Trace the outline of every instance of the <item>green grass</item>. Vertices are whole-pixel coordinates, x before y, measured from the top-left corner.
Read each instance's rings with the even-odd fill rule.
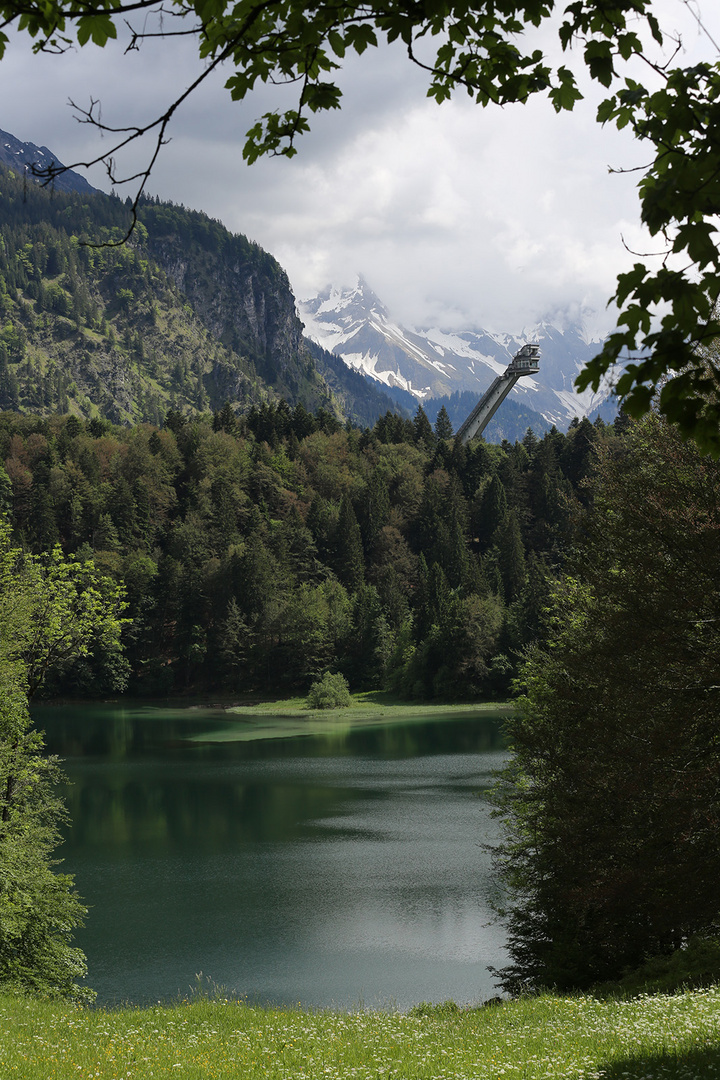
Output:
[[[308,709],[305,697],[228,707],[221,725],[215,730],[194,735],[191,741],[204,742],[248,741],[258,739],[290,737],[301,735],[343,733],[354,728],[400,724],[412,721],[436,721],[501,715],[513,709],[511,703],[421,704],[399,703],[382,691],[351,694],[352,704],[348,707],[318,710]]]
[[[262,1009],[220,999],[138,1009],[91,1010],[0,996],[0,1077],[45,1080],[77,1078],[108,1080],[167,1077],[203,1080],[222,1078],[285,1080],[488,1080],[567,1078],[619,1080],[682,1080],[720,1076],[720,988],[681,994],[606,1001],[583,997],[542,997],[476,1009],[420,1007],[409,1014]]]

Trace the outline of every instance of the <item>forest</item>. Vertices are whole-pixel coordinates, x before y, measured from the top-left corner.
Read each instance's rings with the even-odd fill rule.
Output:
[[[97,696],[120,690],[144,695],[198,692],[217,694],[305,692],[313,679],[327,670],[342,672],[353,689],[386,688],[407,699],[456,699],[506,696],[524,648],[539,635],[549,585],[571,540],[571,521],[583,503],[597,445],[622,441],[624,423],[576,422],[566,436],[554,429],[539,440],[531,432],[519,443],[460,445],[443,411],[433,429],[420,406],[413,421],[388,413],[369,430],[344,427],[326,410],[314,415],[281,402],[254,407],[240,417],[228,405],[213,415],[188,419],[170,409],[162,426],[117,427],[101,419],[0,415],[0,493],[18,543],[35,553],[59,547],[81,562],[92,558],[100,573],[126,590],[128,622],[123,653],[102,648],[50,673],[43,692],[58,697]]]
[[[412,421],[388,412],[370,428],[343,427],[331,413],[282,402],[188,417],[171,408],[161,425],[114,426],[107,420],[0,413],[0,502],[8,520],[2,604],[17,617],[16,583],[29,574],[29,606],[43,602],[18,635],[3,634],[3,679],[18,701],[6,695],[2,709],[8,732],[2,815],[23,822],[13,755],[29,736],[23,694],[70,699],[118,694],[193,696],[216,702],[304,694],[323,673],[343,674],[353,690],[384,689],[396,699],[439,702],[520,698],[506,728],[513,755],[495,793],[505,832],[495,854],[512,961],[498,976],[507,992],[585,989],[631,977],[643,988],[643,971],[675,972],[673,986],[720,977],[717,903],[717,656],[719,466],[655,415],[637,423],[622,415],[611,425],[583,421],[511,444],[460,443],[443,409],[432,426],[421,406]],[[73,996],[81,960],[64,951],[60,976],[34,974],[21,984]],[[56,833],[27,852],[44,876]],[[65,629],[75,621],[82,631],[59,649]],[[25,755],[28,768],[38,757],[31,745]],[[99,617],[107,629],[91,632]]]

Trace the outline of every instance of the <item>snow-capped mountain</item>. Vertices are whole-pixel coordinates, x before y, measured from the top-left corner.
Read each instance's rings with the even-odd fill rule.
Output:
[[[527,328],[520,337],[477,330],[447,332],[437,328],[411,329],[394,322],[388,310],[361,277],[352,288],[329,288],[314,298],[298,303],[299,314],[305,325],[305,335],[344,359],[345,363],[389,387],[407,390],[421,400],[468,389],[481,395],[525,342],[537,342],[541,348],[540,373],[522,379],[511,393],[518,402],[543,415],[548,422],[564,428],[573,418],[591,414],[608,396],[608,391],[578,395],[573,388],[573,380],[583,365],[597,353],[599,342],[588,341],[580,325],[562,330],[544,323]]]
[[[41,168],[46,168],[52,165],[63,166],[57,157],[45,146],[39,147],[31,142],[23,142],[8,132],[0,130],[0,162],[17,171],[19,175],[27,174],[32,180],[33,175],[30,169],[32,163]],[[87,194],[99,191],[90,185],[84,177],[76,172],[70,170],[56,177],[51,183],[55,190],[76,192],[82,194]]]

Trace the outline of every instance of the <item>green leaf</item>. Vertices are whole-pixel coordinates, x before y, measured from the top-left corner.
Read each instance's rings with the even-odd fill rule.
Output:
[[[612,49],[609,41],[592,40],[587,43],[584,53],[585,62],[589,69],[592,78],[608,88],[611,84],[614,73]]]
[[[79,19],[77,25],[77,40],[79,45],[83,46],[90,40],[99,47],[104,47],[108,39],[117,39],[117,30],[110,14],[94,14],[90,16],[84,16]]]
[[[626,33],[618,37],[617,45],[618,51],[623,58],[627,60],[634,54],[641,55],[643,51],[641,42],[635,33]]]
[[[343,36],[335,30],[331,30],[328,34],[328,43],[334,54],[341,58],[344,58],[346,51],[345,40]]]
[[[632,271],[619,275],[615,299],[618,305],[622,305],[629,295],[636,293],[639,287],[644,280],[648,272],[647,268],[644,264],[635,263]]]
[[[329,83],[315,83],[308,86],[305,96],[305,103],[314,113],[321,110],[338,109],[341,107],[340,102],[341,92],[335,84]]]
[[[346,46],[354,49],[358,54],[362,54],[368,47],[372,46],[376,47],[378,43],[377,38],[372,26],[365,24],[354,24],[347,27],[345,38]]]
[[[598,107],[596,118],[600,124],[604,124],[615,118],[617,106],[617,100],[614,96],[603,101]]]
[[[708,222],[702,221],[684,225],[679,229],[673,245],[673,251],[679,252],[686,248],[691,259],[701,269],[711,263],[717,266],[720,259],[716,242],[714,237],[717,233],[717,228]]]
[[[632,390],[623,397],[623,408],[626,413],[634,418],[639,418],[649,412],[654,394],[654,387],[640,386],[635,386]],[[618,384],[618,391],[622,394],[623,392]]]
[[[577,101],[582,99],[583,96],[577,87],[573,74],[567,69],[563,67],[558,70],[557,74],[560,80],[559,85],[553,88],[550,92],[550,98],[556,112],[565,111],[572,111]]]

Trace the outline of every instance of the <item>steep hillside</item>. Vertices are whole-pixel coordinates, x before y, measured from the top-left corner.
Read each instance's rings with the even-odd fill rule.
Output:
[[[186,412],[220,409],[227,400],[245,407],[270,395],[368,424],[392,404],[369,383],[352,389],[358,375],[334,371],[335,359],[314,360],[306,344],[286,274],[272,257],[242,236],[235,236],[204,215],[150,199],[140,207],[140,221],[128,245],[110,246],[124,236],[130,216],[121,200],[98,193],[53,192],[25,182],[15,171],[0,166],[0,408],[42,413],[69,412],[88,417],[98,414],[115,422],[158,421],[170,407]]]
[[[301,402],[307,407],[330,405],[336,413],[368,425],[394,404],[373,382],[351,371],[333,355],[305,340],[287,275],[274,258],[243,236],[230,234],[222,224],[200,213],[148,200],[140,209],[140,220],[146,228],[139,245],[166,272],[211,334],[234,352],[252,357],[256,372],[267,386],[292,403]],[[240,396],[230,378],[225,388],[227,399],[236,401]]]

